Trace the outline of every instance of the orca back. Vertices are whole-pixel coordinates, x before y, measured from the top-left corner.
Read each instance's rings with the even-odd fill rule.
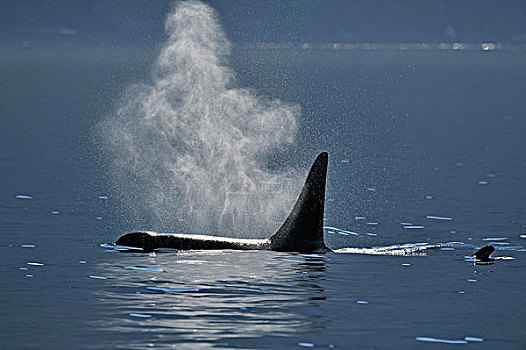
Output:
[[[134,232],[123,235],[116,241],[117,245],[140,248],[147,252],[159,248],[168,248],[185,250],[194,249],[255,249],[307,253],[329,251],[324,242],[323,221],[324,213],[325,191],[328,156],[327,152],[322,152],[314,161],[299,197],[292,211],[286,220],[276,233],[267,240],[239,240],[223,237],[215,237],[196,235],[166,234],[158,234],[151,232]]]

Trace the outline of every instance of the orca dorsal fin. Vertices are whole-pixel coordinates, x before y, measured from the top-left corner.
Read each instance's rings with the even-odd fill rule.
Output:
[[[286,220],[276,233],[270,237],[271,250],[282,251],[311,252],[317,250],[327,250],[324,241],[323,222],[325,197],[326,177],[328,161],[328,152],[323,152],[318,155],[311,168],[302,190],[296,203],[292,211]]]
[[[489,261],[493,260],[490,256],[495,250],[495,249],[493,246],[489,245],[486,246],[485,246],[480,249],[472,255],[475,259],[482,261]]]

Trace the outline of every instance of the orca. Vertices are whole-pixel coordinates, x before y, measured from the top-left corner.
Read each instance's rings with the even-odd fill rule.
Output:
[[[267,239],[236,239],[225,237],[203,235],[183,234],[172,233],[136,232],[124,234],[114,244],[121,246],[139,248],[143,251],[150,252],[156,249],[165,248],[181,250],[222,250],[226,249],[241,250],[267,250],[285,252],[314,253],[332,251],[325,246],[324,238],[323,225],[326,179],[328,163],[328,152],[323,152],[318,155],[311,168],[298,199],[288,217],[276,233]]]
[[[472,256],[476,261],[481,262],[490,262],[496,260],[490,257],[490,256],[495,250],[494,246],[488,245],[483,247],[474,253]]]
[[[122,235],[114,244],[123,247],[145,252],[151,252],[158,249],[193,250],[266,250],[285,252],[312,253],[321,253],[332,252],[325,244],[323,226],[326,180],[328,161],[328,152],[322,152],[317,157],[311,167],[301,192],[291,212],[285,221],[274,235],[267,239],[237,239],[218,236],[176,233],[134,232]],[[495,250],[494,246],[489,245],[481,248],[471,255],[479,263],[490,263],[494,261],[490,256]],[[333,252],[342,252],[341,248]]]

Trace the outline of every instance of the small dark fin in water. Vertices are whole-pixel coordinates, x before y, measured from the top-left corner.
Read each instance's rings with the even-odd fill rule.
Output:
[[[328,152],[322,152],[316,159],[311,168],[303,188],[295,205],[289,216],[280,228],[270,239],[271,249],[277,251],[285,251],[308,252],[323,250],[328,250],[324,242],[323,222],[324,212],[326,177],[328,162]]]
[[[476,259],[483,262],[493,261],[494,259],[489,257],[495,250],[494,246],[489,245],[485,246],[477,251],[472,256]]]

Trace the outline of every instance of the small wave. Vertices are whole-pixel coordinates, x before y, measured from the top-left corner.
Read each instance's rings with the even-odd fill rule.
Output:
[[[130,266],[125,266],[122,268],[129,270],[145,271],[156,272],[166,272],[161,268],[144,267]]]
[[[357,236],[360,234],[355,232],[354,232],[337,228],[338,227],[325,226],[324,229],[328,230],[328,233],[337,233],[343,235],[353,235]]]
[[[466,344],[469,342],[483,342],[484,340],[483,338],[475,337],[464,337],[464,339],[457,339],[459,340],[451,339],[445,339],[429,337],[416,337],[415,339],[419,341],[426,342],[438,343],[453,344]]]
[[[146,287],[146,289],[156,291],[160,291],[166,293],[183,293],[194,292],[198,292],[201,290],[198,288],[175,288],[155,287]]]
[[[25,195],[19,194],[21,195],[16,195],[16,198],[19,199],[25,199],[29,200],[34,199],[34,197],[29,195]]]
[[[92,275],[91,275],[87,277],[89,278],[103,280],[109,279],[107,277]]]
[[[144,250],[142,248],[126,246],[117,245],[112,243],[103,243],[99,245],[101,246],[100,247],[107,249],[105,250],[114,251],[131,251],[129,250],[136,251],[140,251]]]
[[[446,217],[438,216],[429,215],[425,217],[428,219],[437,220],[447,221],[451,221],[454,219],[450,217]]]
[[[426,337],[417,337],[415,338],[417,341],[428,342],[438,343],[453,344],[466,344],[469,342],[466,340],[455,340],[445,339]]]

